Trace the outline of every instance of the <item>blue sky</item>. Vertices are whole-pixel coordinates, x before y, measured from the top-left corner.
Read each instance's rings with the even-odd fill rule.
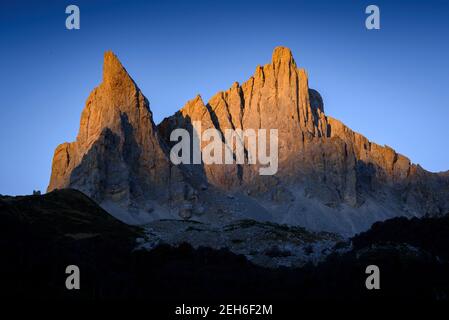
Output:
[[[150,101],[156,123],[175,112],[198,93],[207,101],[217,91],[227,89],[235,81],[242,82],[252,75],[257,64],[269,63],[274,46],[283,45],[291,48],[297,64],[308,71],[310,87],[318,90],[323,95],[326,112],[379,144],[387,144],[428,170],[440,171],[449,169],[448,121],[449,117],[449,18],[449,1],[247,1],[210,1],[2,1],[0,5],[0,108],[1,120],[0,194],[29,194],[34,189],[45,190],[49,180],[53,151],[59,143],[74,140],[78,131],[80,115],[90,91],[101,82],[103,51],[113,50]],[[381,12],[381,30],[368,31],[365,27],[365,7],[370,4],[378,4]],[[65,29],[65,7],[70,4],[78,4],[81,12],[81,30]]]

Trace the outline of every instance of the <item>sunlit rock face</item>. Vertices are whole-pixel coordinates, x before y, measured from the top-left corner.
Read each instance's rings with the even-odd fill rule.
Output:
[[[387,146],[380,146],[369,141],[363,136],[351,130],[339,121],[325,115],[323,101],[319,93],[308,87],[307,75],[304,69],[298,68],[290,50],[284,47],[278,47],[273,51],[271,63],[257,67],[253,76],[241,85],[235,83],[226,91],[218,93],[205,105],[198,97],[193,105],[190,101],[180,112],[166,119],[158,126],[164,139],[169,142],[169,132],[178,127],[188,127],[189,120],[200,120],[207,127],[211,127],[211,120],[216,129],[223,131],[228,128],[253,129],[277,129],[279,134],[279,171],[275,176],[265,177],[258,175],[257,166],[244,165],[239,168],[216,166],[205,171],[209,182],[226,189],[242,187],[260,194],[277,189],[269,195],[274,198],[285,191],[284,185],[294,185],[301,189],[307,197],[316,198],[329,207],[337,207],[343,204],[353,207],[359,207],[368,199],[374,197],[378,201],[384,201],[385,196],[394,198],[387,201],[395,201],[403,209],[418,213],[425,212],[435,214],[446,211],[447,203],[441,190],[447,190],[447,180],[442,175],[432,174],[411,163],[409,159]],[[428,192],[435,188],[436,193]],[[296,197],[289,194],[287,198]]]
[[[72,187],[82,191],[100,203],[117,204],[125,210],[153,210],[151,202],[155,200],[165,202],[182,198],[186,185],[179,169],[172,166],[160,141],[156,127],[153,121],[148,101],[112,52],[107,52],[104,57],[103,82],[91,92],[81,116],[79,133],[75,142],[62,144],[56,149],[53,161],[52,173],[48,191],[58,188]]]
[[[306,71],[298,67],[289,48],[278,47],[273,50],[271,62],[256,68],[254,75],[242,84],[234,83],[228,90],[217,93],[206,104],[199,95],[188,102],[182,109],[155,126],[147,100],[112,52],[105,53],[102,83],[90,94],[82,114],[79,133],[75,142],[62,144],[55,150],[49,189],[71,187],[81,190],[126,222],[137,223],[168,217],[222,222],[236,218],[253,218],[291,224],[298,224],[314,230],[334,231],[349,234],[366,229],[374,222],[398,215],[417,216],[427,214],[436,215],[449,211],[449,174],[435,174],[426,171],[389,147],[375,144],[337,120],[325,115],[323,100],[317,90],[309,89]],[[278,133],[278,169],[275,175],[264,176],[259,174],[260,164],[195,164],[172,165],[168,152],[175,142],[169,140],[174,129],[184,128],[193,136],[201,134],[192,124],[201,122],[201,130],[216,129],[223,135],[227,129],[238,130],[276,129]],[[200,138],[199,149],[203,150],[208,144]],[[244,146],[246,152],[249,144],[245,139]]]

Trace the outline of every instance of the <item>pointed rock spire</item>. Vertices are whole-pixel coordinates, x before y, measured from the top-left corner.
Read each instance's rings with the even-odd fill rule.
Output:
[[[205,107],[205,105],[202,98],[200,94],[197,94],[194,99],[191,100],[187,102],[186,106],[189,105],[191,105],[195,107],[196,108],[201,108]]]
[[[112,51],[108,51],[104,53],[103,74],[103,84],[117,84],[125,82],[126,83],[133,82],[130,76],[117,57]]]
[[[296,63],[295,62],[291,51],[289,48],[281,46],[277,46],[273,51],[272,56],[272,65],[276,67],[282,64],[285,64],[290,65],[296,67]]]
[[[53,161],[51,178],[48,191],[58,188],[71,187],[82,191],[100,203],[111,201],[126,209],[135,206],[143,207],[153,200],[166,201],[173,190],[169,190],[171,186],[171,178],[178,177],[177,185],[182,185],[182,177],[171,168],[163,145],[159,139],[149,106],[148,101],[131,78],[116,56],[110,51],[104,54],[103,82],[91,92],[81,116],[79,133],[75,142],[63,144],[56,149]]]

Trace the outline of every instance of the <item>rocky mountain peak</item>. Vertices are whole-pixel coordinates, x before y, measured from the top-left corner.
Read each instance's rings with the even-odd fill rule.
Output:
[[[272,56],[272,64],[276,67],[280,65],[285,64],[291,66],[296,67],[296,64],[291,51],[289,48],[281,46],[277,46],[273,51]]]
[[[52,173],[48,190],[70,187],[81,191],[94,199],[110,212],[122,217],[123,221],[134,223],[148,219],[147,215],[159,201],[166,203],[170,201],[182,201],[185,183],[182,174],[177,168],[170,165],[165,144],[159,139],[159,134],[153,120],[148,101],[122,65],[116,55],[109,51],[104,54],[103,82],[90,93],[81,116],[79,133],[75,142],[62,144],[57,147],[53,158]],[[134,211],[133,215],[127,214]],[[125,216],[120,214],[126,212]]]
[[[116,86],[120,84],[128,84],[133,82],[131,78],[126,70],[121,63],[116,55],[112,51],[108,51],[104,53],[103,72],[103,84],[111,85],[112,86]]]
[[[142,130],[146,127],[150,132],[154,126],[152,118],[152,114],[149,108],[149,103],[114,53],[108,50],[104,55],[103,74],[102,83],[92,91],[88,98],[84,109],[81,116],[80,127],[77,140],[84,149],[88,149],[91,145],[99,137],[103,130],[107,128],[116,134],[123,137],[123,121],[129,122],[134,128]]]
[[[186,112],[190,112],[190,111],[194,112],[203,111],[203,108],[205,108],[205,105],[202,98],[200,94],[197,94],[193,99],[189,100],[181,110],[183,110]]]

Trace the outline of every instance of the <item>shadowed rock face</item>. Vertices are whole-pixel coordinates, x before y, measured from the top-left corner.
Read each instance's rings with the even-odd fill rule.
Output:
[[[254,75],[241,85],[235,82],[229,90],[218,93],[205,104],[199,95],[188,103],[177,113],[165,119],[156,128],[147,100],[115,56],[110,51],[105,54],[102,84],[91,92],[81,117],[80,128],[76,142],[59,145],[54,154],[51,179],[48,190],[70,187],[81,190],[111,211],[129,212],[131,219],[126,214],[119,217],[123,220],[132,223],[144,222],[138,216],[144,211],[152,220],[183,212],[188,208],[190,217],[197,218],[201,215],[195,212],[217,213],[220,220],[237,214],[241,217],[263,216],[272,221],[302,225],[312,229],[352,233],[366,229],[375,221],[398,215],[437,215],[449,210],[449,174],[435,174],[427,172],[387,146],[380,146],[351,130],[339,121],[325,115],[323,100],[317,91],[309,88],[306,70],[298,68],[290,50],[284,47],[274,49],[271,63],[256,68]],[[201,121],[202,131],[213,127],[223,133],[227,129],[277,129],[279,140],[279,170],[275,176],[259,176],[259,165],[237,164],[226,165],[204,164],[175,166],[170,163],[168,151],[171,146],[170,133],[177,128],[187,129],[193,135],[197,134],[192,125],[193,121]],[[230,192],[240,194],[238,201],[231,201],[225,195]],[[207,143],[201,142],[199,147],[204,148]]]

